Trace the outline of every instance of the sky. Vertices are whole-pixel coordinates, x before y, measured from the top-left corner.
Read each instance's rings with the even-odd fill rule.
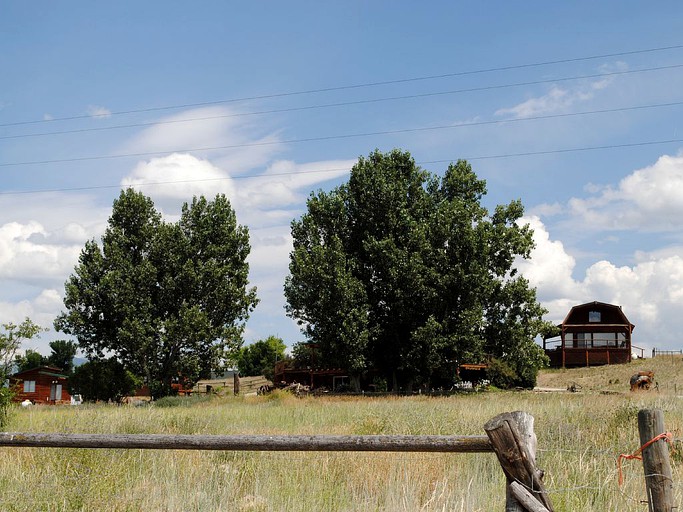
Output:
[[[450,162],[466,158],[489,188],[483,202],[488,209],[520,198],[536,244],[530,259],[516,264],[536,289],[549,321],[560,323],[572,306],[596,300],[619,305],[635,327],[633,344],[646,349],[683,349],[683,38],[679,35],[683,5],[676,1],[458,2],[346,1],[322,2],[149,1],[145,2],[0,2],[0,323],[19,322],[27,316],[49,330],[23,346],[49,354],[48,341],[67,337],[51,328],[53,320],[63,309],[64,286],[86,241],[102,236],[114,201],[124,187],[132,186],[149,196],[168,221],[177,220],[182,205],[196,195],[226,194],[251,238],[250,277],[261,301],[246,325],[246,343],[276,334],[289,345],[304,339],[294,320],[285,315],[283,290],[292,242],[289,223],[304,214],[309,194],[344,184],[357,157],[398,148],[409,151],[422,168],[441,176]]]

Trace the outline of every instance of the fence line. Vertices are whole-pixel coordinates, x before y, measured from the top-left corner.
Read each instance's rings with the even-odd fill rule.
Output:
[[[103,434],[27,433],[0,433],[0,446],[9,447],[145,449],[248,451],[314,451],[479,453],[494,452],[507,478],[505,512],[553,512],[551,501],[542,481],[543,472],[536,467],[536,438],[533,428],[534,418],[526,412],[517,412],[499,414],[484,425],[485,436],[430,436],[396,435],[330,436],[236,435]],[[640,436],[643,446],[638,450],[642,455],[650,512],[669,512],[674,509],[672,495],[673,484],[666,443],[659,440],[665,431],[662,412],[658,410],[641,410],[638,415]]]
[[[652,350],[652,356],[653,358],[657,356],[664,356],[668,355],[671,356],[679,355],[683,355],[683,350],[662,350],[654,348]]]

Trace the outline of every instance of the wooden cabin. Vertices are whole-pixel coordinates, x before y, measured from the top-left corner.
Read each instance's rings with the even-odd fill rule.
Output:
[[[71,396],[68,391],[67,387],[68,377],[62,373],[60,368],[45,366],[39,366],[10,376],[10,385],[15,389],[15,395],[12,399],[16,402],[21,402],[28,400],[35,404],[59,404],[71,402]]]
[[[631,361],[632,355],[631,337],[635,326],[628,321],[620,306],[595,301],[572,307],[563,321],[558,327],[561,333],[559,338],[543,339],[544,350],[550,359],[550,367],[559,368],[627,363]]]

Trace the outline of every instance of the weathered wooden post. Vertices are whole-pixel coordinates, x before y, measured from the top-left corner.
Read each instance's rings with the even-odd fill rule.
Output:
[[[639,410],[638,424],[640,439],[642,447],[642,457],[647,491],[649,512],[670,512],[674,509],[673,502],[673,484],[667,441],[664,437],[651,443],[652,440],[665,433],[663,414],[662,410]]]
[[[535,456],[536,452],[536,438],[533,428],[534,418],[528,413],[517,411],[512,413],[504,413],[495,417],[485,424],[484,429],[491,443],[506,476],[508,481],[506,492],[506,512],[553,512],[552,505],[542,482],[543,472],[536,468]]]

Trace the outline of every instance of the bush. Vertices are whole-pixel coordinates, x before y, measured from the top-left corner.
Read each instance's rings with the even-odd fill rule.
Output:
[[[13,393],[11,389],[7,387],[0,387],[0,429],[4,429],[8,425],[11,412],[11,406]]]
[[[504,361],[495,358],[492,359],[486,372],[487,378],[494,387],[502,389],[509,389],[517,385],[518,385],[519,378],[515,371]]]

